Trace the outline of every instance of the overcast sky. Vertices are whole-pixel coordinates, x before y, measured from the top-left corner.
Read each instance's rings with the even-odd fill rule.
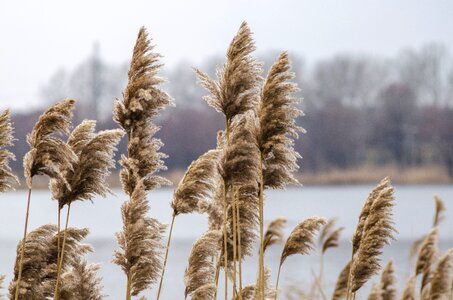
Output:
[[[39,88],[59,68],[72,68],[91,53],[95,41],[99,42],[102,55],[107,62],[119,63],[129,59],[139,26],[145,25],[157,46],[157,50],[164,55],[164,63],[170,66],[184,59],[197,64],[204,58],[214,54],[223,53],[242,21],[246,20],[254,31],[257,46],[260,51],[273,50],[288,50],[312,61],[340,52],[365,53],[378,56],[395,55],[403,47],[417,47],[428,42],[440,42],[453,50],[453,1],[381,0],[318,0],[305,1],[267,0],[163,0],[159,1],[145,0],[141,1],[83,0],[73,1],[51,0],[0,1],[0,108],[10,107],[13,111],[39,106]]]

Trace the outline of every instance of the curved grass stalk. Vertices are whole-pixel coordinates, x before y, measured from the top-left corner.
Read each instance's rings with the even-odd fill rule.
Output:
[[[280,276],[282,264],[280,264],[279,267],[278,271],[276,284],[275,291],[275,298],[273,299],[277,300],[278,292],[278,288]]]
[[[68,206],[66,218],[65,230],[63,235],[63,239],[61,252],[60,259],[58,263],[57,274],[55,288],[54,296],[54,300],[59,300],[59,285],[61,272],[64,256],[64,250],[67,236],[67,232],[69,220],[71,203],[69,203]]]
[[[163,282],[164,277],[165,273],[166,265],[168,257],[170,245],[171,243],[172,232],[173,230],[176,213],[174,212],[172,216],[172,219],[169,233],[166,250],[163,266],[162,271],[162,273],[159,285],[157,296],[157,300],[159,300]]]

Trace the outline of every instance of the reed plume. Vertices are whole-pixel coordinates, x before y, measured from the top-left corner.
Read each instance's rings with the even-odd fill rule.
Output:
[[[221,149],[215,149],[207,152],[202,155],[190,165],[177,187],[174,193],[173,199],[171,203],[173,210],[172,220],[167,244],[167,248],[164,263],[167,261],[169,248],[170,249],[171,235],[176,215],[196,212],[203,213],[207,213],[209,218],[209,230],[220,230],[223,223],[222,201],[223,193],[223,181],[220,175],[220,162],[223,155]],[[211,288],[205,285],[205,288],[201,289],[196,293],[197,297],[208,297],[211,292]]]
[[[261,71],[261,65],[250,55],[255,49],[254,43],[250,29],[247,24],[243,21],[238,32],[231,42],[227,51],[227,60],[221,69],[217,70],[217,80],[213,80],[206,74],[199,70],[194,70],[197,74],[199,83],[210,92],[210,95],[204,97],[208,104],[219,112],[223,113],[225,120],[225,134],[223,143],[227,146],[230,142],[230,128],[234,118],[250,110],[254,109],[258,100],[259,86],[261,79],[260,75]],[[228,194],[232,194],[228,186],[224,181],[224,202],[223,209],[224,247],[223,264],[225,268],[228,264],[227,245],[227,217],[229,209],[227,199]],[[233,215],[239,215],[239,209],[234,205]],[[236,236],[237,224],[232,227],[233,235]],[[227,288],[225,287],[225,297],[227,297]],[[226,278],[225,285],[228,283]]]
[[[314,235],[326,222],[323,218],[315,217],[311,217],[298,224],[293,230],[286,241],[285,245],[282,252],[280,261],[279,265],[279,269],[277,277],[276,289],[278,294],[278,286],[281,268],[286,258],[292,255],[297,254],[307,255],[314,247]],[[275,298],[277,298],[277,293]]]
[[[116,165],[113,157],[117,145],[123,135],[123,131],[118,129],[101,131],[97,133],[94,132],[96,123],[95,121],[85,120],[73,130],[68,140],[67,144],[72,151],[77,156],[77,160],[73,161],[67,168],[62,170],[63,178],[55,178],[51,179],[50,186],[53,198],[58,201],[59,209],[63,208],[64,205],[68,205],[77,200],[87,200],[92,201],[96,195],[105,197],[110,191],[106,181],[107,176],[110,174],[110,169]]]
[[[13,135],[13,128],[10,119],[9,110],[5,110],[0,116],[0,192],[5,192],[12,189],[13,185],[19,183],[18,178],[13,174],[11,169],[9,166],[9,160],[15,160],[15,155],[10,151],[4,148],[13,145],[14,140]]]
[[[433,227],[437,227],[444,218],[446,216],[444,216],[446,209],[444,204],[442,200],[439,196],[435,195],[434,194],[435,208],[435,213],[433,223]]]
[[[159,171],[166,169],[163,160],[167,156],[159,151],[163,144],[160,139],[153,137],[160,128],[152,122],[164,108],[173,105],[171,97],[158,87],[164,80],[157,75],[162,65],[159,62],[160,55],[153,51],[155,46],[151,46],[146,30],[143,26],[139,31],[133,53],[128,75],[128,83],[123,94],[123,101],[116,100],[114,111],[114,120],[126,131],[128,139],[127,149],[128,153],[127,157],[123,155],[120,162],[123,167],[120,174],[123,189],[130,199],[122,205],[123,232],[116,233],[120,250],[115,251],[114,262],[121,266],[127,277],[126,292],[126,299],[130,299],[131,295],[135,296],[155,282],[163,269],[162,258],[164,247],[162,243],[165,226],[155,219],[148,218],[149,205],[146,197],[149,190],[165,185],[171,184],[168,180],[155,174]]]
[[[352,256],[356,253],[361,243],[362,238],[364,233],[364,229],[367,219],[371,212],[371,208],[374,202],[377,198],[381,192],[381,191],[390,186],[390,179],[386,176],[370,193],[362,208],[359,218],[358,224],[355,232],[352,239]]]
[[[0,275],[0,290],[2,290],[4,288],[3,283],[4,283],[5,275]],[[4,296],[1,292],[0,295],[0,299],[4,299]]]
[[[326,224],[321,230],[320,232],[319,239],[319,243],[321,247],[321,253],[324,254],[329,248],[333,248],[338,247],[339,240],[341,233],[344,229],[344,227],[335,228],[336,220],[334,219],[329,219]]]
[[[430,299],[435,300],[439,300],[448,299],[450,295],[451,291],[452,277],[451,271],[453,266],[452,259],[452,250],[449,250],[439,259],[431,280]]]
[[[402,295],[400,299],[403,300],[415,300],[416,298],[415,288],[416,282],[416,276],[414,275],[409,277],[405,285]]]
[[[214,297],[216,286],[215,280],[216,272],[216,268],[212,259],[220,250],[221,246],[222,232],[218,230],[211,230],[202,235],[194,244],[189,259],[189,264],[185,271],[184,282],[185,280],[185,299],[190,294],[194,300],[194,293],[198,299],[214,299]]]
[[[396,278],[395,273],[394,264],[392,260],[390,260],[387,264],[382,273],[380,282],[382,291],[382,300],[396,300]]]
[[[382,293],[383,293],[381,284],[378,283],[374,285],[373,286],[367,299],[370,300],[383,300],[383,298]]]
[[[147,194],[144,182],[140,181],[134,190],[128,201],[123,204],[121,209],[122,213],[123,226],[123,230],[116,235],[120,250],[115,250],[113,262],[121,267],[128,279],[127,290],[127,297],[135,296],[152,284],[156,282],[162,269],[162,262],[163,248],[162,241],[166,226],[160,223],[155,219],[147,217],[150,208],[146,196]]]
[[[259,296],[260,296],[259,291],[259,285],[258,281],[254,284],[250,284],[245,286],[241,289],[236,297],[233,297],[234,300],[240,299],[245,300],[255,300],[260,299]],[[264,288],[265,292],[263,297],[265,297],[262,299],[268,300],[272,300],[276,297],[277,289],[273,288],[270,282],[270,278],[271,272],[270,268],[266,267],[265,270],[265,283]]]
[[[283,52],[279,56],[275,63],[271,66],[261,90],[260,101],[257,107],[257,112],[259,119],[259,129],[257,132],[257,138],[260,151],[260,177],[261,175],[260,195],[260,274],[263,275],[264,261],[264,241],[263,232],[264,210],[264,189],[268,187],[273,188],[283,188],[289,184],[298,184],[297,179],[293,175],[298,169],[297,159],[301,156],[294,150],[294,139],[298,137],[298,132],[304,132],[304,129],[296,125],[295,119],[304,113],[295,106],[302,101],[292,95],[299,90],[297,86],[293,81],[296,76],[291,71],[291,64],[287,53]]]
[[[349,261],[339,274],[334,290],[332,298],[332,300],[338,300],[346,298],[346,297],[348,290],[348,282],[350,271],[351,261]]]
[[[17,253],[14,271],[14,277],[9,287],[10,297],[14,297],[16,289],[19,283],[18,279],[19,275],[19,258],[21,249],[24,249],[23,268],[22,277],[20,282],[19,295],[20,299],[45,299],[54,295],[54,288],[57,276],[58,254],[58,238],[57,226],[49,224],[40,227],[30,232],[27,237],[27,240],[22,240],[17,247]],[[62,265],[62,270],[66,270],[72,261],[88,252],[93,251],[90,245],[80,243],[88,234],[88,229],[67,228],[66,255]]]
[[[390,240],[394,239],[395,228],[393,227],[392,214],[392,209],[394,205],[394,190],[387,179],[384,188],[380,189],[379,193],[369,208],[369,213],[363,225],[362,235],[360,239],[360,243],[351,265],[350,284],[351,292],[354,293],[363,286],[364,283],[373,275],[377,274],[380,268],[380,256],[382,253],[382,248],[390,243]],[[383,182],[374,189],[377,190]],[[364,208],[368,209],[366,204]]]
[[[60,292],[59,299],[64,300],[82,299],[91,300],[99,300],[105,297],[102,293],[102,289],[101,278],[97,274],[100,268],[100,264],[90,264],[78,257],[71,263],[71,268],[62,275],[62,286]]]
[[[430,296],[431,292],[430,293],[431,289],[431,284],[429,283],[427,283],[423,288],[421,292],[420,299],[421,300],[431,300]]]
[[[422,281],[421,292],[425,286],[429,283],[431,271],[431,266],[434,262],[437,251],[438,245],[437,247],[438,241],[438,230],[435,226],[431,231],[425,238],[422,243],[417,260],[415,272],[416,276],[422,274],[423,276]]]
[[[287,53],[283,51],[271,67],[263,85],[258,110],[260,129],[258,136],[258,141],[264,166],[263,171],[264,186],[272,188],[283,188],[289,184],[299,184],[294,174],[298,169],[297,159],[301,156],[294,150],[294,143],[293,139],[297,138],[299,132],[305,132],[305,130],[296,124],[296,118],[304,114],[297,106],[302,100],[293,96],[299,89],[293,81],[295,76],[291,69],[291,64]]]
[[[191,294],[191,299],[194,300],[198,300],[215,299],[216,291],[216,286],[212,284],[208,284],[200,287]]]
[[[233,269],[238,261],[240,271],[242,260],[245,256],[252,254],[254,243],[256,240],[259,221],[258,211],[259,203],[259,193],[258,189],[259,183],[259,151],[256,141],[256,117],[254,113],[250,111],[240,116],[236,117],[231,124],[231,132],[230,139],[224,150],[220,171],[224,184],[224,206],[226,210],[224,226],[223,257],[223,261],[222,265],[226,268],[229,266],[228,261],[233,262]],[[235,275],[237,273],[233,270],[233,284],[235,284]],[[238,276],[241,277],[241,271]]]
[[[250,54],[255,50],[255,46],[250,29],[246,22],[243,22],[238,32],[231,42],[227,51],[227,60],[221,69],[217,70],[217,81],[212,79],[205,73],[197,69],[195,69],[200,85],[210,92],[210,95],[204,97],[208,104],[216,110],[224,114],[227,124],[230,124],[234,117],[254,108],[257,100],[256,96],[258,89],[258,84],[261,80],[260,76],[261,70],[261,66]],[[227,129],[227,136],[229,134]]]
[[[292,255],[297,254],[307,255],[314,247],[314,235],[326,222],[323,218],[315,217],[311,217],[298,224],[293,230],[286,241],[281,257],[280,261],[280,265],[282,265],[286,258]]]
[[[199,204],[201,202],[212,202],[213,199],[218,188],[220,178],[219,169],[220,165],[219,165],[222,154],[222,150],[216,149],[205,153],[192,163],[191,164],[178,185],[175,191],[171,205],[175,215],[182,214],[191,213],[200,211]]]
[[[65,205],[68,205],[68,210],[66,222],[66,229],[69,222],[70,205],[75,201],[80,200],[87,200],[92,201],[97,194],[105,197],[110,190],[107,184],[106,179],[115,164],[113,157],[117,145],[123,135],[123,131],[118,129],[101,131],[95,134],[96,121],[85,120],[73,130],[67,141],[67,145],[77,158],[68,168],[61,171],[62,176],[57,178],[52,178],[50,182],[50,186],[53,198],[58,201],[58,220],[60,221],[60,211]],[[58,299],[59,293],[58,291],[61,271],[59,266],[55,291],[55,298]],[[64,256],[66,238],[63,236],[62,254],[58,256],[61,262]],[[60,231],[60,223],[58,221],[58,231]]]
[[[287,218],[282,217],[274,219],[269,225],[264,235],[264,243],[263,248],[264,252],[266,251],[267,247],[268,247],[275,244],[279,244],[283,242],[284,234],[284,226],[285,226],[287,222]]]
[[[445,217],[445,214],[446,208],[442,200],[439,196],[435,195],[433,199],[434,199],[435,207],[435,213],[433,219],[433,223],[432,227],[437,227]],[[419,238],[415,241],[413,243],[410,250],[410,258],[414,257],[418,254],[420,247],[424,240],[426,236],[427,235],[425,235],[420,238]]]
[[[72,114],[72,110],[76,101],[68,99],[55,104],[42,114],[27,137],[27,142],[31,148],[25,155],[23,160],[24,172],[28,188],[28,195],[26,213],[24,228],[23,240],[26,241],[28,226],[28,221],[30,204],[32,187],[32,180],[35,175],[47,175],[50,179],[58,178],[63,181],[65,181],[61,171],[69,169],[77,158],[65,142],[55,135],[62,134],[69,134],[69,128],[71,124]],[[15,294],[14,299],[18,300],[22,269],[22,262],[24,254],[23,248],[20,253],[18,277],[18,282]]]
[[[128,83],[123,95],[123,100],[115,101],[114,120],[126,131],[128,138],[128,157],[122,156],[121,161],[122,168],[121,173],[121,180],[124,190],[128,195],[132,194],[138,181],[142,180],[146,190],[150,190],[161,186],[171,184],[168,180],[154,173],[166,169],[163,160],[167,156],[159,151],[163,144],[160,139],[153,137],[160,128],[152,122],[164,108],[173,105],[172,98],[158,87],[165,80],[157,76],[162,66],[159,62],[160,54],[153,52],[155,46],[151,46],[146,29],[141,27],[133,51],[132,59],[128,73]]]
[[[41,115],[39,119],[33,128],[32,132],[27,137],[27,141],[30,146],[30,151],[25,154],[24,159],[24,175],[26,179],[28,187],[31,188],[32,184],[32,178],[36,175],[46,175],[51,178],[59,178],[64,181],[60,170],[69,169],[76,158],[72,151],[64,141],[54,135],[59,134],[68,135],[71,123],[72,115],[72,110],[76,101],[67,99],[57,103],[51,107]]]

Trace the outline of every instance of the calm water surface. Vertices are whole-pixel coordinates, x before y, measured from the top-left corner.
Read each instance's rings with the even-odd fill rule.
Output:
[[[300,221],[310,216],[337,217],[338,224],[346,228],[343,237],[350,237],[356,225],[358,214],[372,186],[326,186],[322,187],[306,187],[281,191],[266,191],[265,224],[274,218],[284,216],[288,218],[287,234]],[[431,225],[434,208],[432,198],[435,193],[443,198],[447,208],[447,217],[441,226],[442,250],[453,246],[453,186],[433,185],[424,186],[395,186],[397,203],[395,213],[396,226],[399,232],[397,242],[384,250],[384,261],[392,257],[396,261],[397,271],[402,278],[411,272],[412,268],[408,260],[408,253],[411,241],[429,230]],[[103,278],[104,292],[109,295],[109,299],[124,299],[125,289],[125,278],[120,268],[110,262],[116,246],[114,233],[121,230],[120,207],[125,198],[121,190],[115,190],[115,195],[97,199],[93,202],[78,202],[72,205],[70,226],[87,227],[91,230],[88,240],[95,248],[95,252],[87,256],[88,261],[102,263],[101,274]],[[199,215],[177,216],[175,224],[163,292],[160,299],[183,299],[184,289],[183,275],[192,244],[207,228],[206,217]],[[26,191],[18,191],[0,195],[0,274],[7,274],[6,283],[11,279],[17,241],[22,235],[26,198]],[[309,256],[292,256],[286,262],[282,270],[281,287],[294,283],[303,288],[308,288],[313,276],[313,272],[318,272],[319,253],[315,252]],[[33,191],[32,197],[29,228],[33,229],[44,223],[56,223],[56,203],[50,199],[49,191]],[[326,292],[329,296],[334,283],[339,272],[350,256],[350,243],[345,239],[338,249],[326,253],[324,283]],[[151,209],[150,215],[165,223],[169,223],[171,219],[171,210],[169,204],[172,194],[172,190],[160,190],[149,194]],[[273,270],[272,281],[274,283],[281,249],[280,245],[269,249],[266,255],[267,265]],[[254,282],[257,258],[247,258],[245,265],[244,283]],[[149,299],[155,298],[155,287],[147,295]]]

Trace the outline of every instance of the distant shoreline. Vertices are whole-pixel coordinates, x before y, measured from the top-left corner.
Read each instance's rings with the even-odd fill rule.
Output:
[[[374,184],[383,178],[389,176],[394,184],[401,185],[417,185],[436,184],[440,185],[453,184],[453,178],[449,177],[444,167],[435,165],[419,167],[401,167],[390,165],[383,166],[367,165],[345,169],[332,169],[314,172],[302,170],[295,176],[303,186],[326,186],[357,185]],[[184,174],[185,170],[180,169],[162,173],[162,175],[172,181],[173,185],[170,189],[176,186]],[[48,189],[48,182],[45,177],[39,177],[34,180],[33,189]],[[109,176],[109,183],[112,188],[120,188],[119,177],[117,171]],[[25,183],[22,179],[20,186],[16,187],[17,190],[28,189]]]

